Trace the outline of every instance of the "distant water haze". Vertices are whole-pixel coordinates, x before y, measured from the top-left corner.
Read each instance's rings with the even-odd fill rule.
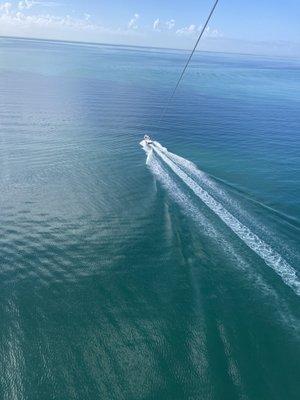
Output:
[[[163,121],[159,123],[161,110],[185,62],[186,52],[181,51],[1,38],[0,43],[0,265],[0,398],[5,400],[20,399],[204,399],[217,400],[300,399],[298,373],[300,366],[299,284],[300,174],[300,62],[292,59],[200,52],[196,54]],[[138,144],[147,133],[156,141],[154,148],[143,148]]]

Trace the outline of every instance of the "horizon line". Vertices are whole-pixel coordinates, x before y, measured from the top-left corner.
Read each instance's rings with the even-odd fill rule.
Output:
[[[167,50],[172,51],[177,51],[188,52],[192,49],[177,48],[156,46],[147,46],[128,44],[118,43],[120,44],[101,42],[70,40],[60,39],[31,37],[23,36],[0,35],[0,39],[30,40],[36,41],[49,42],[53,42],[69,44],[90,45],[107,46],[120,47],[124,47],[140,49]],[[294,57],[282,55],[272,55],[253,53],[243,53],[236,51],[226,51],[206,50],[196,49],[196,52],[209,53],[218,54],[241,55],[258,57],[275,58],[279,58],[289,60],[299,60],[299,57],[295,56]]]

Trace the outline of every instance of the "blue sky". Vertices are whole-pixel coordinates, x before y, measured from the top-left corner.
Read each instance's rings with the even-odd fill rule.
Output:
[[[7,36],[19,36],[81,41],[180,48],[191,48],[214,0],[109,0],[88,1],[68,0],[48,1],[44,0],[0,1],[0,35]],[[293,56],[300,57],[300,0],[279,1],[275,0],[219,0],[219,4],[200,45],[202,49],[216,51],[230,51]]]

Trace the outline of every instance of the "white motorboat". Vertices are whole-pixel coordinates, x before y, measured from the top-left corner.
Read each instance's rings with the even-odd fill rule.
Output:
[[[152,144],[153,144],[153,142],[149,135],[145,135],[144,138],[143,142],[149,146]]]

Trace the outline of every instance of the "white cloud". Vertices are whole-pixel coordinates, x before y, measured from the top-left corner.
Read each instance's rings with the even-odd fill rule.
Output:
[[[213,29],[210,34],[210,37],[214,37],[215,38],[219,37],[223,37],[223,34],[217,29]]]
[[[154,21],[153,26],[153,30],[160,31],[160,25],[161,27],[160,19],[158,18]]]
[[[135,44],[141,45],[184,48],[190,46],[191,38],[195,38],[200,31],[201,27],[197,27],[193,24],[181,28],[176,25],[174,19],[164,20],[157,18],[150,27],[140,25],[140,18],[139,14],[135,13],[129,22],[127,26],[119,27],[115,27],[103,26],[93,21],[93,17],[87,13],[82,13],[81,16],[75,17],[74,14],[66,15],[54,12],[51,13],[38,7],[53,4],[49,1],[28,1],[2,2],[0,1],[0,36],[15,36],[82,41]],[[218,30],[208,28],[205,33],[206,38],[219,38],[223,35]]]
[[[129,21],[128,26],[129,29],[137,29],[138,27],[137,20],[138,22],[139,17],[140,17],[138,13],[135,13],[132,19]]]
[[[18,5],[18,9],[20,10],[29,9],[33,7],[36,3],[35,1],[27,0],[21,0],[23,1],[19,1]]]
[[[20,11],[25,10],[31,9],[33,6],[48,7],[53,7],[61,5],[61,3],[54,1],[44,1],[26,0],[22,0],[18,2],[17,7]]]
[[[182,36],[189,36],[195,34],[195,33],[197,30],[197,29],[196,25],[192,24],[187,27],[183,27],[183,28],[177,30],[176,33],[177,35]]]
[[[190,25],[177,30],[176,33],[179,36],[190,36],[195,35],[200,33],[203,28],[202,26],[196,27],[196,25],[192,24]],[[217,29],[212,29],[208,26],[207,26],[204,32],[204,37],[211,38],[218,38],[223,37],[223,34]]]
[[[175,21],[176,20],[172,19],[168,21],[166,21],[166,25],[168,30],[172,30],[175,26]]]
[[[162,32],[167,30],[171,31],[175,26],[175,20],[173,19],[168,20],[164,22],[159,19],[161,18],[157,18],[153,23],[153,30],[156,31]]]
[[[12,7],[12,3],[10,2],[6,2],[4,3],[0,3],[0,11],[2,11],[6,14],[8,15],[9,14]]]
[[[218,38],[223,37],[223,34],[217,29],[216,28],[212,29],[208,26],[207,26],[204,33],[204,37],[214,38]],[[201,25],[198,29],[199,33],[202,29],[202,26]]]
[[[0,25],[2,29],[3,27],[10,28],[15,28],[16,32],[37,28],[46,28],[54,30],[57,28],[66,28],[76,30],[89,30],[96,29],[98,26],[91,23],[85,18],[73,18],[68,15],[64,16],[57,16],[46,14],[27,15],[18,10],[18,12],[4,13],[0,14]]]
[[[14,36],[29,37],[52,39],[100,42],[115,43],[115,44],[125,42],[132,44],[137,44],[143,35],[134,29],[127,29],[107,27],[101,25],[93,22],[91,16],[85,12],[81,17],[76,17],[69,15],[62,15],[46,13],[38,13],[26,9],[20,10],[16,7],[12,7],[8,1],[7,3],[0,3],[0,36]],[[136,21],[139,17],[136,13],[134,17]]]

